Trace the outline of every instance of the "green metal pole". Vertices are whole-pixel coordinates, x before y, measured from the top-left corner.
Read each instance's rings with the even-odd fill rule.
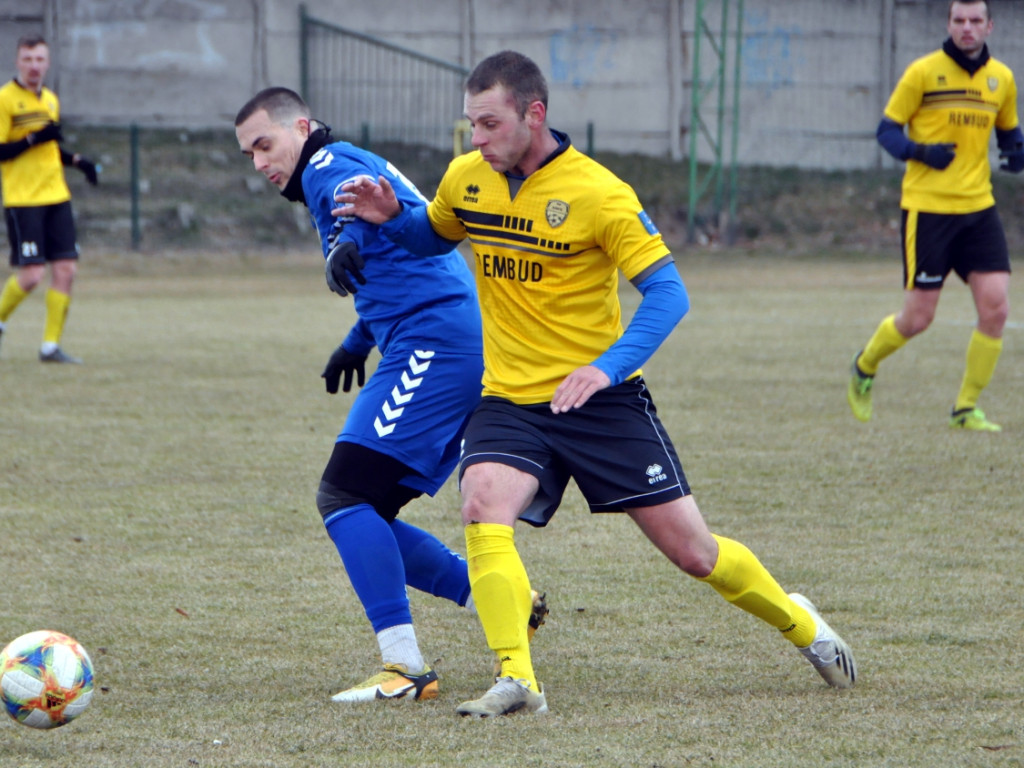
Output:
[[[698,0],[695,16],[691,86],[691,103],[689,133],[689,174],[687,218],[687,241],[692,244],[696,241],[695,214],[698,199],[697,166],[697,133],[699,129],[700,79],[700,25],[703,18],[704,0]]]
[[[141,242],[139,170],[139,130],[137,124],[133,123],[130,126],[130,165],[131,229],[131,241],[133,250],[138,250]]]
[[[728,40],[728,21],[730,4],[729,0],[723,0],[721,8],[721,20],[720,43],[718,70],[718,98],[716,112],[717,121],[715,146],[716,170],[714,184],[713,206],[716,217],[720,217],[723,207],[723,190],[722,155],[725,115],[726,83],[725,71]]]
[[[732,127],[730,157],[729,221],[726,235],[728,245],[736,243],[738,223],[736,219],[737,211],[737,163],[740,111],[740,95],[742,79],[742,64],[744,0],[738,0],[738,7],[733,78],[733,94]]]

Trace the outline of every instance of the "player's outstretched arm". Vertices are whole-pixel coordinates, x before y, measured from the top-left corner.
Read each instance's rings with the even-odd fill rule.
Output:
[[[333,216],[355,216],[368,222],[379,225],[397,216],[401,210],[401,206],[391,185],[385,177],[380,176],[377,183],[365,176],[361,176],[342,186],[342,192],[335,196],[335,201],[343,205],[332,210]]]

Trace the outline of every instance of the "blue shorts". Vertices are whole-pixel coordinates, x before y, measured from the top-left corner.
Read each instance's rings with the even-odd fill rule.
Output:
[[[519,519],[536,526],[546,526],[557,509],[570,476],[575,480],[592,512],[619,512],[635,508],[654,506],[691,494],[674,447],[656,413],[655,405],[641,377],[595,393],[582,408],[559,414],[552,413],[548,403],[520,406],[498,397],[485,397],[473,414],[465,434],[459,478],[468,466],[479,463],[497,463],[512,466],[536,477],[540,485],[536,497]]]
[[[442,486],[457,464],[462,434],[469,415],[480,399],[483,364],[480,355],[405,349],[388,351],[354,401],[337,441],[354,443],[393,457],[420,474],[403,480],[403,484],[432,495]]]

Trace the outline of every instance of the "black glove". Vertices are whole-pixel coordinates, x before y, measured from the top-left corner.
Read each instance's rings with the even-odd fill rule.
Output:
[[[326,391],[332,395],[338,392],[341,373],[345,374],[343,392],[350,392],[354,372],[357,376],[357,383],[360,388],[365,384],[365,362],[368,355],[357,355],[346,350],[343,345],[339,345],[337,349],[331,355],[321,376],[326,381]]]
[[[1024,145],[1018,144],[1013,148],[1001,151],[999,157],[1005,161],[1000,165],[1000,169],[1012,173],[1020,173],[1024,168]]]
[[[80,155],[76,166],[85,176],[88,182],[93,186],[98,186],[98,168],[90,159]]]
[[[326,280],[330,290],[342,296],[358,291],[352,278],[361,285],[365,285],[366,280],[361,271],[365,264],[364,260],[356,247],[352,242],[345,240],[333,247],[328,254],[325,267],[326,273]]]
[[[58,123],[50,122],[43,128],[38,131],[28,134],[26,137],[30,146],[50,141],[62,142],[63,138],[60,125]]]
[[[912,158],[935,169],[942,170],[948,167],[955,157],[955,143],[940,143],[938,144],[915,144],[911,154]]]

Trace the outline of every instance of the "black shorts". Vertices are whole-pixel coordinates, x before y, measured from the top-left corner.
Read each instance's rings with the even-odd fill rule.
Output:
[[[10,247],[10,266],[15,268],[41,264],[51,261],[78,259],[75,227],[70,200],[57,204],[41,206],[5,208],[5,216]]]
[[[570,477],[574,479],[593,512],[615,512],[658,505],[691,494],[672,442],[657,416],[654,403],[641,377],[595,393],[582,408],[559,414],[552,413],[548,403],[520,406],[498,397],[483,398],[471,417],[465,433],[459,476],[472,464],[493,462],[510,466],[537,477],[540,486],[536,496],[520,519],[536,526],[545,526],[556,511]]]
[[[996,207],[992,206],[981,211],[965,214],[942,214],[903,210],[902,222],[904,277],[904,289],[914,289],[939,290],[952,269],[965,283],[970,272],[1010,272],[1010,264],[1005,234]]]

